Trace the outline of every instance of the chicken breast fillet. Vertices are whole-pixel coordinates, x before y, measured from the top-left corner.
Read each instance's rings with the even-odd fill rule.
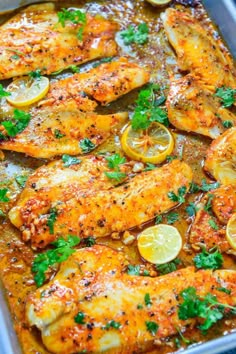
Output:
[[[171,80],[170,89],[166,103],[166,106],[168,110],[168,117],[171,123],[177,128],[184,131],[193,132],[207,136],[214,139],[224,132],[225,130],[222,123],[225,121],[230,121],[234,125],[236,125],[236,116],[227,109],[222,108],[217,98],[211,94],[213,93],[202,86],[199,82],[193,75],[189,74],[184,77],[177,80]]]
[[[148,82],[150,78],[150,74],[137,64],[128,62],[126,58],[120,58],[119,60],[109,63],[102,64],[95,68],[83,73],[76,74],[70,77],[51,84],[49,92],[45,100],[50,102],[51,104],[66,102],[70,99],[78,100],[77,98],[81,92],[101,103],[105,105],[117,99],[128,92],[143,85]],[[45,104],[39,101],[39,106]]]
[[[59,23],[55,5],[51,3],[29,6],[1,26],[0,51],[0,80],[27,74],[37,69],[41,70],[43,74],[48,74],[66,68],[71,65],[77,65],[97,58],[116,55],[117,51],[117,46],[114,40],[114,36],[117,29],[117,25],[100,17],[93,17],[86,14],[86,23],[83,32],[81,41],[78,37],[78,32],[82,24],[74,24],[67,21],[64,27]]]
[[[190,237],[190,243],[194,249],[198,250],[202,247],[204,247],[208,250],[216,246],[223,252],[236,254],[235,250],[232,249],[226,238],[226,226],[229,219],[236,211],[236,185],[224,185],[206,195],[198,206],[198,210],[193,224],[191,228]]]
[[[141,173],[132,178],[130,178],[122,185],[111,188],[107,188],[107,181],[104,188],[101,182],[98,189],[91,178],[87,184],[80,185],[68,179],[68,182],[60,184],[65,196],[58,200],[57,192],[54,195],[54,181],[60,180],[61,169],[55,169],[52,179],[47,179],[47,173],[44,169],[42,175],[38,174],[39,178],[38,181],[34,179],[34,174],[30,177],[19,201],[9,214],[11,222],[23,232],[23,238],[25,241],[30,240],[31,244],[34,248],[42,248],[60,236],[65,236],[69,234],[77,235],[83,238],[88,236],[101,237],[107,236],[115,232],[121,232],[141,224],[152,219],[157,215],[167,211],[178,204],[172,200],[168,198],[168,192],[172,191],[177,194],[179,188],[185,186],[187,193],[192,177],[192,172],[190,167],[184,163],[176,160],[169,164],[154,170]],[[38,193],[37,184],[42,185],[41,180],[46,177],[48,183],[45,191],[45,195],[42,199],[43,189]],[[52,209],[56,215],[53,231],[51,233],[48,223]],[[31,181],[33,177],[34,181],[35,191],[27,190],[32,185]],[[71,182],[70,188],[66,187]],[[83,161],[80,166],[83,168]]]
[[[220,43],[207,33],[207,31],[200,25],[196,19],[186,12],[182,12],[172,8],[168,8],[161,16],[168,39],[176,51],[178,59],[178,64],[181,70],[190,72],[200,79],[204,85],[214,91],[218,87],[225,86],[235,88],[236,84],[235,74],[232,61],[228,53],[220,47]]]
[[[204,167],[205,171],[209,173],[218,181],[222,184],[236,184],[236,127],[232,127],[219,137],[212,142],[207,152]]]
[[[128,261],[123,254],[107,247],[98,245],[93,247],[79,250],[61,265],[59,272],[53,280],[30,295],[26,302],[26,317],[30,326],[37,326],[41,331],[43,343],[50,352],[59,354],[64,353],[70,354],[84,351],[92,353],[100,353],[105,351],[113,354],[123,353],[146,352],[156,339],[166,338],[177,333],[187,326],[194,327],[201,322],[201,318],[193,318],[181,321],[178,316],[178,308],[183,299],[179,294],[188,287],[195,287],[198,295],[204,296],[209,293],[216,296],[218,301],[232,306],[236,305],[236,272],[232,270],[221,270],[213,272],[209,270],[201,270],[196,272],[193,267],[188,267],[161,277],[155,278],[129,275],[124,271]],[[157,324],[157,330],[153,332],[147,329],[150,322]],[[229,290],[231,295],[217,290],[221,285]],[[145,297],[149,293],[151,305],[145,304]],[[79,313],[83,323],[76,323],[76,317]]]
[[[128,118],[128,113],[124,112],[107,115],[99,115],[93,112],[84,112],[80,111],[75,103],[71,102],[66,105],[61,104],[56,106],[43,108],[39,111],[33,110],[30,122],[23,132],[19,133],[15,137],[0,141],[0,148],[4,150],[10,150],[23,153],[36,158],[50,158],[59,155],[66,154],[75,155],[84,153],[81,144],[84,139],[89,139],[92,144],[93,148],[105,141],[117,128],[122,126]]]

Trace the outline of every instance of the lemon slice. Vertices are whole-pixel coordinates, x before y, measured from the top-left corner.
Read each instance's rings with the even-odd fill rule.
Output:
[[[11,104],[17,107],[28,106],[42,99],[47,93],[49,89],[49,78],[42,76],[39,78],[33,78],[26,76],[20,78],[15,80],[7,87],[7,91],[11,93],[11,95],[7,97],[7,101]]]
[[[146,229],[138,235],[138,248],[141,255],[144,259],[151,263],[158,264],[163,264],[168,262],[176,258],[180,251],[182,247],[182,239],[180,234],[178,230],[174,227],[169,225],[163,224],[159,224]]]
[[[147,0],[151,5],[156,6],[162,6],[166,5],[172,1],[173,0]]]
[[[229,243],[233,249],[236,249],[236,213],[232,215],[227,224],[226,233],[226,237]]]
[[[133,130],[130,124],[128,127],[127,127],[122,135],[121,140],[121,144],[122,148],[126,155],[135,160],[145,162],[156,164],[162,162],[166,159],[167,155],[170,155],[173,150],[174,146],[174,139],[170,131],[163,125],[154,121],[147,130]]]

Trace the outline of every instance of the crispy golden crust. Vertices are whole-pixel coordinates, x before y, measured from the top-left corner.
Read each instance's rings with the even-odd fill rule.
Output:
[[[91,248],[79,250],[63,263],[55,278],[49,283],[30,295],[26,302],[26,316],[30,326],[36,326],[41,330],[43,343],[51,353],[72,353],[84,350],[93,353],[99,353],[105,350],[109,350],[113,353],[130,353],[141,350],[143,353],[154,340],[171,336],[188,324],[192,328],[202,321],[196,318],[183,321],[178,318],[178,305],[182,300],[179,293],[186,288],[192,286],[196,288],[198,294],[203,296],[210,293],[216,296],[218,300],[226,304],[236,305],[236,271],[222,270],[214,272],[210,270],[201,270],[196,273],[193,267],[189,267],[158,278],[154,278],[128,275],[124,270],[127,261],[123,254],[104,246],[95,246]],[[156,334],[152,334],[147,330],[146,321],[155,322],[159,327]],[[84,324],[77,324],[73,318],[81,311],[84,315]],[[103,329],[112,320],[120,324],[118,329],[113,328]],[[149,293],[152,305],[150,306],[145,305],[144,295]],[[221,285],[232,291],[230,295],[217,290]],[[142,308],[136,309],[139,304]]]
[[[236,127],[232,127],[226,131],[223,135],[214,140],[210,146],[207,152],[204,167],[205,171],[211,174],[216,180],[225,185],[230,184],[236,184]]]
[[[213,90],[216,88],[224,85],[228,87],[236,87],[235,72],[234,74],[233,62],[227,53],[222,51],[218,42],[211,37],[203,27],[199,24],[197,20],[188,13],[169,8],[161,15],[163,22],[165,31],[170,42],[177,54],[178,60],[178,64],[181,70],[190,72],[200,79],[204,85]]]
[[[1,26],[0,49],[0,80],[26,74],[39,68],[45,74],[49,74],[73,64],[77,65],[97,58],[116,55],[117,51],[117,46],[114,40],[114,36],[117,29],[117,25],[100,17],[98,19],[87,14],[87,23],[84,29],[83,34],[82,41],[78,39],[77,34],[81,25],[66,23],[65,28],[58,24],[58,19],[55,7],[52,3],[38,5],[32,5],[20,12]]]
[[[31,194],[30,190],[27,190],[31,184],[31,178],[37,184],[33,174],[27,183],[26,190],[23,192],[18,205],[10,211],[9,215],[11,222],[23,231],[23,236],[25,240],[30,240],[33,247],[38,247],[42,248],[55,239],[60,235],[64,236],[69,233],[83,237],[91,236],[98,237],[103,237],[109,235],[114,232],[121,232],[141,224],[154,218],[158,214],[162,214],[179,203],[177,203],[168,198],[168,192],[173,191],[176,193],[180,187],[185,186],[187,191],[192,180],[192,172],[189,166],[182,162],[176,160],[171,163],[160,168],[150,171],[141,173],[132,178],[123,185],[107,189],[107,182],[101,183],[98,188],[96,182],[93,186],[94,179],[90,179],[87,183],[81,185],[77,182],[75,183],[68,180],[61,187],[67,197],[63,197],[59,201],[57,195],[54,191],[54,183],[60,178],[62,166],[58,171],[56,167],[52,178],[47,180],[47,198],[42,199],[41,195],[37,195],[36,191]],[[54,234],[50,234],[47,226],[46,226],[49,215],[49,209],[56,206],[58,213],[54,226]],[[47,178],[47,168],[45,168],[42,174],[38,174],[39,178],[39,185],[41,179]],[[78,169],[78,176],[86,171],[81,163],[82,172]],[[102,182],[104,179],[103,170],[98,171],[102,176]],[[71,182],[69,191],[66,184]]]

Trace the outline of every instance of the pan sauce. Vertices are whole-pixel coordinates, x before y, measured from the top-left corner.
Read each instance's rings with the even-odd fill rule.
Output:
[[[151,80],[168,86],[168,72],[179,73],[173,51],[166,38],[159,17],[160,11],[142,0],[117,0],[115,1],[102,1],[96,2],[92,1],[60,2],[59,8],[72,6],[86,9],[92,14],[101,13],[102,16],[113,19],[119,23],[121,29],[125,29],[129,24],[143,22],[148,23],[150,34],[148,43],[143,46],[124,47],[118,35],[117,42],[121,46],[119,55],[129,55],[132,61],[141,64],[152,72]],[[30,248],[21,241],[20,234],[16,229],[11,226],[7,219],[0,218],[1,237],[0,242],[0,272],[5,288],[16,330],[25,353],[48,353],[44,348],[41,342],[39,333],[35,330],[28,329],[24,321],[24,302],[26,297],[35,287],[30,269],[34,254]],[[15,181],[15,175],[29,175],[32,170],[45,163],[45,160],[38,160],[15,153],[9,152],[4,152],[5,158],[0,164],[0,188],[8,188],[11,192],[11,201],[1,206],[3,211],[7,212],[13,204],[21,190]],[[211,140],[198,135],[177,132],[177,130],[170,128],[176,138],[175,150],[173,154],[179,156],[192,167],[194,174],[194,183],[200,183],[202,179],[207,177],[202,172],[203,159]],[[202,196],[198,195],[188,196],[186,203],[177,210],[181,218],[174,224],[183,236],[184,246],[179,256],[182,262],[181,267],[185,267],[191,264],[195,253],[188,245],[187,239],[192,220],[186,215],[185,208],[187,203],[196,201]],[[184,336],[194,342],[204,341],[220,336],[236,327],[236,321],[232,318],[220,321],[210,330],[206,336],[201,335],[199,331],[186,329]],[[97,244],[104,244],[123,251],[130,257],[134,264],[142,264],[144,269],[148,269],[153,276],[157,274],[154,267],[144,262],[138,254],[136,242],[126,247],[121,239],[102,238],[97,240]],[[138,92],[135,91],[104,108],[98,108],[103,113],[109,113],[128,109],[131,111]],[[170,338],[161,344],[153,348],[153,353],[169,353],[177,350],[174,338]],[[97,149],[94,153],[107,151],[114,152],[120,152],[119,138],[115,136]],[[205,26],[209,26],[214,31],[203,8],[199,6],[194,8],[185,8],[185,11],[191,11]],[[232,257],[224,255],[224,268],[236,269],[235,263]],[[141,228],[130,231],[134,235],[140,232]],[[86,70],[91,67],[90,63],[83,66]],[[145,227],[154,224],[150,221]],[[62,74],[60,78],[68,74]]]

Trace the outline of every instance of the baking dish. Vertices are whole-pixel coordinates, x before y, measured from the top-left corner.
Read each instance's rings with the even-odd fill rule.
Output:
[[[0,343],[1,353],[15,354],[20,353],[19,345],[13,329],[3,294],[1,294],[1,312],[0,316],[2,325],[2,334],[0,339]],[[236,338],[236,334],[231,334],[216,340],[206,343],[202,345],[191,348],[185,351],[185,353],[197,353],[220,353],[224,350],[235,348]],[[220,9],[222,16],[225,20],[228,25],[227,29],[219,22],[219,27],[223,34],[227,32],[228,35],[225,34],[225,39],[230,47],[233,54],[235,55],[234,41],[231,42],[230,37],[233,33],[230,29],[235,28],[235,16],[233,15],[232,8],[233,2],[227,0],[220,3],[223,4],[223,9]],[[209,6],[208,1],[204,1],[206,8]],[[214,17],[213,11],[209,10],[209,12]]]

